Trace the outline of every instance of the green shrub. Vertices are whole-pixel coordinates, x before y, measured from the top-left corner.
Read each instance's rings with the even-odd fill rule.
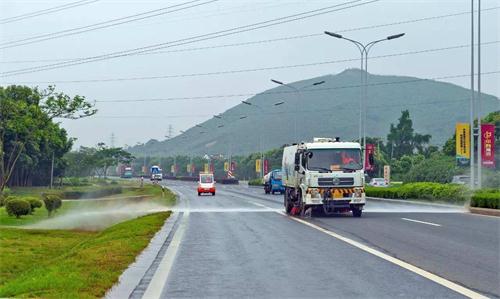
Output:
[[[248,181],[248,185],[253,186],[262,186],[263,184],[263,182],[261,178],[255,178],[257,179],[253,179]]]
[[[43,200],[43,201],[48,212],[48,214],[49,218],[52,214],[52,213],[57,211],[62,205],[62,201],[59,195],[53,194],[45,194]]]
[[[66,199],[70,199],[93,198],[97,198],[111,195],[115,194],[119,194],[123,192],[123,190],[121,186],[114,186],[112,187],[102,187],[98,189],[94,190],[87,191],[73,190],[69,190],[62,192],[62,197]]]
[[[476,191],[472,196],[470,205],[471,207],[475,207],[495,209],[500,209],[500,190],[492,189],[481,189],[483,190]]]
[[[376,197],[398,199],[423,199],[431,201],[443,201],[453,203],[461,203],[465,202],[469,195],[467,189],[463,186],[459,185],[445,184],[426,182],[420,182],[418,183],[410,183],[399,186],[393,186],[386,188],[378,188],[369,186],[365,188],[367,196]]]
[[[16,216],[16,218],[20,218],[23,215],[27,215],[31,213],[31,207],[29,202],[23,199],[14,198],[16,199],[11,199],[6,202],[5,207],[6,205],[6,210],[9,216]]]
[[[109,183],[112,185],[118,185],[118,182],[115,180],[113,180]]]
[[[29,202],[30,204],[31,210],[31,214],[33,214],[35,210],[36,209],[42,207],[43,204],[42,201],[35,197],[24,197],[21,199],[23,199]]]

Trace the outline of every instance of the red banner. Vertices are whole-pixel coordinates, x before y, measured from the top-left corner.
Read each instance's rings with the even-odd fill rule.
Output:
[[[196,169],[194,164],[191,164],[191,173],[194,174]]]
[[[269,162],[266,158],[264,161],[264,174],[267,174],[269,171]]]
[[[370,156],[372,156],[372,158],[375,154],[375,145],[373,144],[366,144],[365,157],[365,171],[374,171],[375,165],[370,163]]]
[[[481,134],[482,136],[481,141],[482,151],[481,149],[482,163],[482,167],[495,168],[495,159],[494,155],[495,151],[495,124],[481,124]]]
[[[236,170],[236,162],[234,161],[231,162],[230,170],[233,172]]]
[[[212,163],[210,163],[210,172],[213,173],[214,173],[214,164]]]

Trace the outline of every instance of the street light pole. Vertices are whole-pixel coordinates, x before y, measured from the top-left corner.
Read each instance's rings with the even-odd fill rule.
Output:
[[[302,102],[302,98],[301,91],[306,88],[316,86],[325,83],[324,79],[323,81],[316,82],[312,84],[304,86],[300,88],[297,88],[290,84],[287,84],[277,80],[271,79],[271,82],[287,87],[291,89],[295,92],[296,97],[296,101],[297,101],[294,106],[295,106],[294,115],[293,120],[294,118],[294,136],[297,142],[300,142],[298,141],[297,130],[297,121],[298,107],[301,102]]]
[[[478,142],[477,149],[478,147],[477,160],[477,172],[478,182],[477,187],[480,189],[482,186],[482,141],[481,118],[481,0],[478,0],[478,32],[477,51],[478,59],[477,64],[478,62],[477,70],[478,68],[477,77],[477,114],[478,136]]]
[[[471,79],[471,89],[470,112],[470,169],[470,183],[471,189],[475,189],[474,165],[474,133],[474,74],[474,0],[471,0]]]
[[[264,162],[264,156],[262,148],[262,135],[259,131],[258,137],[259,135],[259,146],[260,158],[261,162],[260,173],[259,174],[261,178],[264,177],[264,168],[263,170]],[[241,101],[242,103],[246,105],[255,107],[259,109],[262,113],[264,113],[264,109],[260,106],[247,101]],[[284,101],[280,101],[275,103],[274,102],[273,106],[277,106],[281,105],[285,103]],[[246,116],[242,117],[244,118],[246,118]],[[243,118],[241,117],[240,117],[241,120]]]
[[[361,82],[362,88],[360,105],[359,136],[359,141],[361,144],[361,130],[363,139],[362,143],[363,155],[362,160],[363,168],[365,167],[365,163],[366,139],[366,111],[368,79],[368,62],[369,52],[372,47],[379,42],[391,40],[399,38],[405,35],[405,33],[402,33],[388,36],[387,38],[377,40],[364,44],[358,41],[348,38],[336,33],[325,31],[325,34],[333,37],[346,40],[356,45],[361,55]],[[363,61],[364,63],[364,70],[363,67]]]

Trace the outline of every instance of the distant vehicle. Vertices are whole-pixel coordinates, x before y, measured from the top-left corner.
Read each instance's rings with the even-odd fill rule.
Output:
[[[387,182],[384,178],[372,178],[368,185],[375,187],[387,187],[389,186]]]
[[[125,167],[123,170],[122,175],[121,173],[121,178],[132,178],[133,176],[133,171],[131,167]]]
[[[198,188],[197,187],[198,196],[200,196],[205,193],[211,193],[214,197],[216,192],[214,177],[213,173],[200,173],[199,175]]]
[[[451,183],[456,184],[465,185],[470,184],[470,176],[464,175],[455,175],[457,176],[453,176]]]
[[[363,208],[366,203],[364,185],[364,171],[361,161],[361,147],[359,143],[353,142],[340,142],[338,138],[314,138],[312,142],[306,142],[285,147],[283,153],[282,167],[283,171],[283,183],[285,187],[284,202],[286,213],[293,215],[310,213],[314,210],[323,212],[328,215],[339,212],[352,212],[353,217],[361,217]]]
[[[280,194],[284,194],[285,189],[282,183],[282,173],[281,169],[275,169],[264,176],[264,190],[266,194],[271,194],[269,193],[275,194],[275,192],[279,192]]]
[[[163,177],[162,176],[162,170],[159,166],[155,165],[153,165],[150,170],[151,176],[151,181],[161,181]]]

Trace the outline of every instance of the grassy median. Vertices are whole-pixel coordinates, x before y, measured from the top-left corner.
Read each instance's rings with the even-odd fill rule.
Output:
[[[102,297],[109,288],[117,281],[119,276],[135,258],[147,245],[154,234],[160,229],[170,212],[160,212],[119,223],[100,232],[70,231],[58,230],[31,230],[12,228],[3,228],[0,232],[0,297],[31,297],[54,298],[91,298]]]

